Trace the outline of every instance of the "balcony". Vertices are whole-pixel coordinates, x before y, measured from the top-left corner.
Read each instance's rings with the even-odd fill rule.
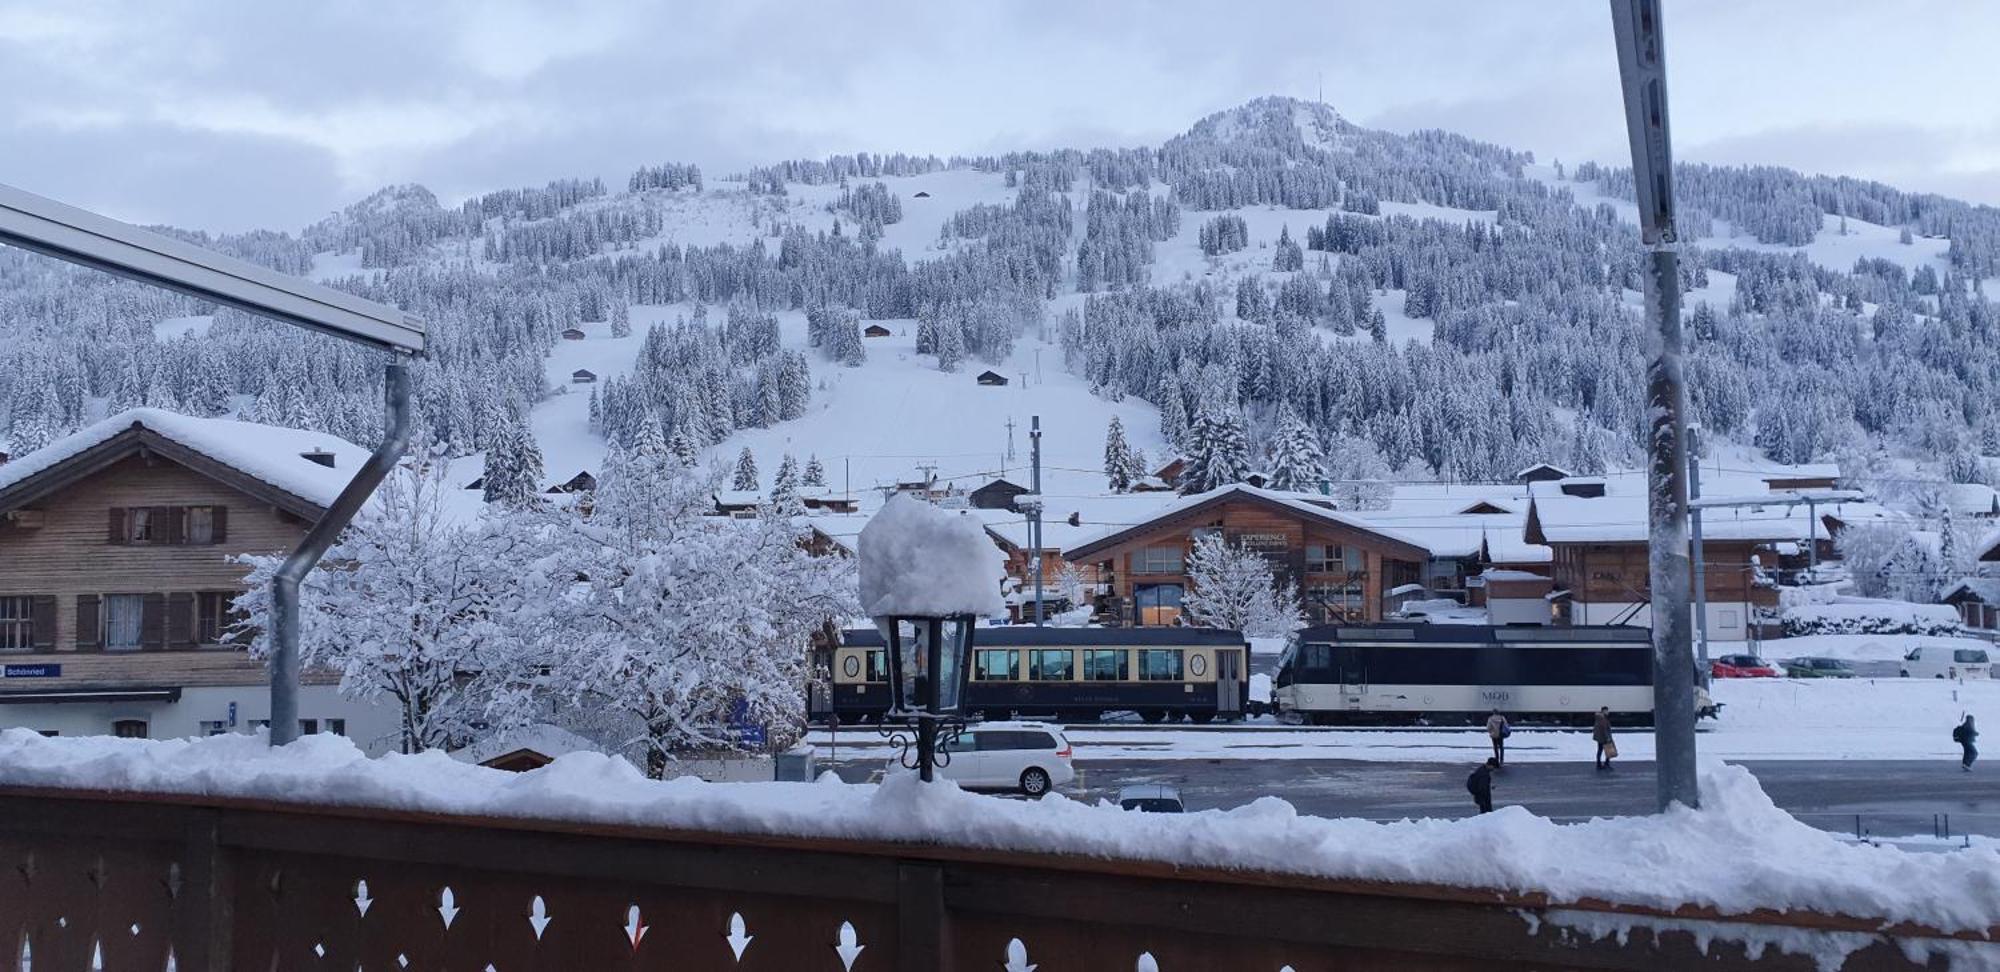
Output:
[[[332,810],[228,800],[134,801],[130,795],[15,792],[0,794],[0,855],[6,859],[0,909],[17,920],[0,931],[0,954],[29,955],[32,970],[159,970],[236,969],[756,970],[1026,969],[1012,954],[1045,969],[1481,968],[1496,960],[1556,968],[1795,966],[1774,948],[1761,963],[1722,943],[1701,956],[1689,933],[1724,934],[1725,923],[1792,932],[1873,935],[1873,923],[1826,915],[1759,913],[1721,923],[1713,911],[1577,903],[1555,916],[1546,895],[1390,883],[1325,880],[1128,861],[879,842],[766,837],[367,810]],[[1559,920],[1580,915],[1609,924],[1638,923],[1632,949],[1554,931]],[[1902,954],[1885,942],[1857,953],[1848,968],[1906,967]],[[1684,931],[1644,931],[1662,919]]]

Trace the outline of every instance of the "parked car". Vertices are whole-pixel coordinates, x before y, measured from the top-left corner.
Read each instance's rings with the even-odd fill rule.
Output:
[[[1783,663],[1786,676],[1792,678],[1853,678],[1856,673],[1848,662],[1840,659],[1821,657],[1801,657],[1792,659]]]
[[[1755,655],[1737,654],[1717,657],[1711,660],[1711,676],[1717,678],[1778,677],[1780,673],[1776,668]]]
[[[938,768],[938,774],[967,789],[1015,791],[1037,799],[1055,787],[1073,782],[1072,745],[1057,726],[1035,722],[998,721],[973,724],[945,748],[949,755]]]
[[[1910,650],[1901,662],[1899,674],[1903,677],[1924,677],[1956,679],[1990,679],[1992,663],[1989,652],[1984,649],[1955,647],[1940,645],[1923,645]]]
[[[1160,813],[1181,813],[1186,810],[1180,794],[1176,788],[1164,785],[1147,784],[1123,787],[1119,792],[1117,802],[1121,809]]]

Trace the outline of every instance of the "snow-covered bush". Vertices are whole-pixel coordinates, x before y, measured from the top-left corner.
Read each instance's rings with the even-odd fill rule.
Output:
[[[1278,577],[1270,561],[1256,552],[1229,543],[1220,536],[1211,534],[1196,541],[1188,566],[1188,577],[1192,589],[1185,596],[1182,604],[1193,624],[1240,631],[1249,637],[1281,637],[1302,624],[1301,605],[1293,584]]]

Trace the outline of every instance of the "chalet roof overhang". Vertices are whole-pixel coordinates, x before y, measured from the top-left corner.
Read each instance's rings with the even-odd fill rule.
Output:
[[[1177,527],[1199,525],[1215,509],[1232,502],[1247,503],[1281,515],[1362,534],[1394,558],[1419,563],[1430,558],[1430,551],[1421,546],[1386,534],[1350,520],[1317,512],[1303,505],[1286,504],[1251,491],[1240,489],[1222,491],[1200,502],[1174,510],[1070,549],[1065,555],[1066,559],[1079,563],[1146,534]]]
[[[9,513],[105,471],[128,457],[156,455],[306,520],[317,520],[325,511],[322,506],[254,476],[238,468],[164,436],[136,422],[106,440],[81,451],[0,490],[0,516]]]

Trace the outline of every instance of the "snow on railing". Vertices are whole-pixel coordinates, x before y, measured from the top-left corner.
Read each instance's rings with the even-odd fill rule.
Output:
[[[43,737],[19,730],[0,733],[0,916],[0,960],[20,954],[32,970],[147,969],[226,967],[189,960],[214,901],[226,899],[234,952],[261,968],[838,968],[953,967],[913,957],[937,954],[998,968],[1206,968],[1225,938],[1230,968],[1318,967],[1330,946],[1494,956],[1547,964],[1585,941],[1621,948],[1636,934],[1657,951],[1722,940],[1759,953],[1948,955],[1990,960],[2000,915],[2000,855],[1990,847],[1924,854],[1848,844],[1779,812],[1741,768],[1708,766],[1702,811],[1559,825],[1513,807],[1470,820],[1379,823],[1306,817],[1270,797],[1235,810],[1153,816],[1052,796],[1036,803],[985,798],[895,775],[882,784],[652,782],[618,759],[580,752],[523,775],[484,769],[434,754],[368,759],[339,737],[313,736],[277,751],[248,735],[181,741]],[[1445,944],[1420,931],[1441,921],[1483,923],[1489,934]]]

